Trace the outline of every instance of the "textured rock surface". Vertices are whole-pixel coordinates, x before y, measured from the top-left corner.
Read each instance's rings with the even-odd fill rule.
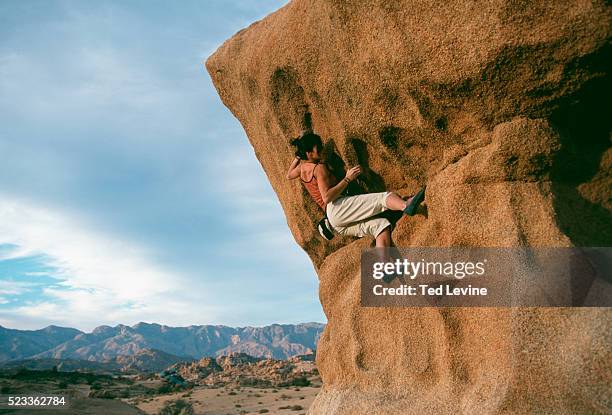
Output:
[[[311,127],[330,143],[326,149],[349,165],[360,164],[367,167],[360,184],[365,191],[397,190],[406,195],[422,183],[429,185],[424,214],[399,221],[393,235],[399,246],[573,246],[610,246],[612,239],[612,151],[610,147],[609,80],[611,11],[604,1],[465,2],[297,0],[230,38],[205,63],[223,102],[241,122],[282,205],[294,237],[314,261],[320,280],[320,299],[329,322],[318,345],[317,364],[325,384],[309,414],[601,413],[612,412],[611,373],[612,314],[609,309],[367,309],[359,306],[359,255],[370,241],[335,238],[330,244],[319,238],[314,226],[321,213],[298,182],[288,182],[283,175],[293,156],[287,142],[305,127]]]

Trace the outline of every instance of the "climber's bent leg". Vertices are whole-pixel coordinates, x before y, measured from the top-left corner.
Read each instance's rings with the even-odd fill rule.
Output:
[[[382,231],[376,238],[376,253],[379,259],[379,262],[386,263],[390,262],[394,262],[396,258],[401,260],[402,259],[398,252],[392,248],[395,246],[392,239],[391,234],[392,228],[389,226]],[[399,275],[394,271],[388,273],[386,272],[382,279],[385,283],[389,283]]]
[[[342,236],[352,236],[357,237],[370,236],[373,238],[377,238],[387,227],[390,232],[391,230],[391,224],[388,219],[379,217],[377,217],[354,223],[343,226],[336,226],[332,224],[335,231]]]
[[[379,193],[372,193],[353,196],[341,197],[327,204],[326,213],[331,224],[335,227],[344,227],[356,222],[362,221],[383,212],[388,209],[386,202],[392,193],[390,192],[381,192]]]
[[[393,192],[392,192],[387,196],[385,204],[387,208],[391,210],[398,211],[403,211],[408,206],[407,202],[400,197],[400,196]]]
[[[375,239],[377,248],[385,248],[392,247],[393,243],[391,235],[391,226],[389,226],[384,229],[378,235]]]

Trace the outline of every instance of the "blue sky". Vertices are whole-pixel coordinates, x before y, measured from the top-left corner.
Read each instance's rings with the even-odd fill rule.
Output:
[[[10,328],[34,329],[53,324],[88,330],[102,324],[133,324],[143,321],[174,325],[205,324],[248,325],[325,321],[318,299],[318,280],[308,257],[294,242],[275,194],[269,184],[239,123],[222,104],[202,63],[229,36],[282,6],[285,1],[22,1],[0,1],[0,246],[0,324]]]

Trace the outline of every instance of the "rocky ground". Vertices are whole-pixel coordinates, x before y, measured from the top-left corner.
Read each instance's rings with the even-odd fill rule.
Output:
[[[243,353],[234,353],[216,358],[204,358],[196,362],[187,362],[175,364],[169,368],[167,372],[176,373],[183,379],[195,385],[214,387],[221,387],[230,386],[234,387],[247,386],[267,388],[271,387],[308,386],[312,378],[318,378],[318,373],[314,360],[314,354],[297,356],[286,360],[280,360],[265,358],[256,358]]]
[[[0,383],[2,402],[0,413],[28,414],[35,409],[37,414],[55,413],[70,414],[135,414],[139,413],[158,414],[192,413],[197,414],[305,413],[322,385],[314,361],[314,355],[305,355],[283,360],[255,358],[240,352],[216,358],[204,358],[197,362],[185,362],[172,365],[162,372],[126,376],[52,370],[31,370],[24,368],[5,369],[0,374]],[[23,396],[28,395],[47,396],[52,395],[65,397],[65,405],[43,409],[28,407],[16,409],[5,404],[8,396]]]
[[[32,371],[28,370],[14,371],[3,370],[0,374],[0,414],[21,414],[26,415],[34,413],[38,415],[54,414],[71,415],[89,414],[94,415],[101,414],[126,415],[142,413],[139,409],[119,399],[114,399],[110,396],[116,396],[142,393],[148,389],[127,378],[104,375],[86,374],[75,372],[60,372],[48,370]],[[63,402],[53,405],[33,407],[17,406],[8,406],[8,396],[16,397],[33,396],[55,396],[59,398],[63,398]],[[105,392],[112,389],[113,393]]]
[[[301,387],[268,388],[264,389],[248,387],[238,388],[225,387],[217,388],[197,387],[186,393],[174,393],[141,400],[127,400],[126,402],[131,404],[148,414],[158,414],[163,408],[183,402],[188,407],[192,408],[194,414],[211,415],[242,414],[305,414],[320,389],[320,384],[313,384],[313,386]]]
[[[157,414],[165,408],[170,413],[180,413],[180,408],[191,408],[195,414],[218,415],[224,414],[287,413],[305,413],[320,389],[321,381],[316,368],[313,354],[297,356],[287,360],[280,360],[253,357],[243,353],[232,353],[218,358],[204,358],[196,362],[187,362],[175,364],[161,373],[161,380],[179,390],[159,396],[148,396],[123,399],[128,403],[149,414]],[[148,382],[158,381],[154,379]]]

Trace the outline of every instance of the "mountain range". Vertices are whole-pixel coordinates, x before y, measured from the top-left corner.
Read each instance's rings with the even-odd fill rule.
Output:
[[[168,367],[178,363],[183,364],[188,364],[196,360],[186,357],[182,357],[176,356],[153,349],[143,349],[131,355],[119,355],[103,361],[95,361],[80,359],[73,359],[41,358],[10,360],[0,364],[1,369],[18,369],[25,368],[31,370],[53,370],[54,368],[59,371],[79,371],[94,372],[100,374],[158,372]]]
[[[164,361],[201,359],[202,357],[226,355],[233,352],[242,352],[252,356],[285,359],[298,355],[312,353],[325,325],[321,323],[277,324],[261,327],[231,327],[220,325],[193,325],[186,327],[174,327],[152,323],[141,322],[132,326],[120,324],[114,327],[103,325],[88,333],[72,328],[61,327],[52,325],[38,330],[25,330],[11,329],[0,326],[0,364],[5,364],[11,361],[30,359],[38,359],[83,360],[93,362],[125,361],[126,357],[132,356],[145,357],[149,360],[159,358]]]

